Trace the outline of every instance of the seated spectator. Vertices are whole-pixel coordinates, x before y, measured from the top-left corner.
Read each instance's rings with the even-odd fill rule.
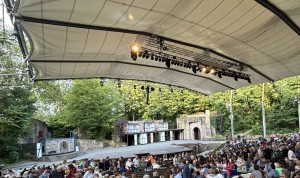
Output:
[[[159,169],[160,167],[160,165],[154,160],[153,164],[152,165],[153,169]]]
[[[282,178],[290,178],[291,176],[290,171],[286,169],[283,169],[282,172]]]
[[[121,178],[128,178],[126,176],[126,172],[123,172]]]
[[[259,169],[260,168],[257,164],[255,165],[254,166],[254,171],[251,173],[250,178],[263,178],[263,174],[262,173]]]
[[[65,176],[64,167],[61,165],[59,166],[50,173],[49,178],[65,178]]]
[[[92,167],[89,167],[85,173],[83,177],[84,178],[93,178],[94,170]]]
[[[132,171],[133,163],[131,160],[131,158],[128,158],[128,159],[125,164],[126,169],[129,173],[130,172]]]
[[[279,178],[279,174],[277,170],[275,170],[275,165],[273,164],[271,164],[271,169],[268,171],[267,178]]]
[[[282,176],[282,172],[283,168],[281,166],[277,161],[275,164],[275,170],[278,171],[280,178]]]
[[[83,178],[82,174],[78,172],[74,174],[74,178]]]

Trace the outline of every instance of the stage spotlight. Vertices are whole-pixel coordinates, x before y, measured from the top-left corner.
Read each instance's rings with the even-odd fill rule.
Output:
[[[197,73],[197,66],[195,65],[192,66],[192,71],[195,73]]]
[[[168,68],[170,68],[171,65],[170,60],[171,59],[166,59],[165,63]]]
[[[180,63],[181,68],[183,65],[183,63]]]
[[[174,91],[174,89],[172,88],[170,90],[172,94]]]
[[[141,86],[141,89],[144,90],[145,88],[145,86]]]
[[[153,87],[151,87],[151,91],[155,91],[155,88]]]
[[[155,56],[155,61],[159,60],[158,59],[158,56]]]
[[[136,53],[132,51],[131,52],[131,57],[135,62],[137,58],[137,53]]]
[[[134,89],[136,89],[136,85],[133,85]]]
[[[163,91],[161,90],[163,89],[159,88],[159,92]]]
[[[162,62],[165,62],[166,60],[166,58],[164,57],[162,57]]]
[[[142,54],[142,58],[145,58],[146,55],[144,51]]]
[[[139,48],[136,44],[132,46],[130,50],[133,52],[138,53],[139,52]]]
[[[171,62],[172,66],[174,64],[174,60],[172,60]]]
[[[146,59],[149,59],[150,55],[149,57],[149,54],[146,54]]]
[[[173,59],[176,60],[176,56],[173,56]]]
[[[206,67],[202,67],[201,69],[201,73],[202,72],[206,73],[207,69]]]
[[[141,57],[143,52],[141,52],[137,55],[140,57]]]
[[[216,75],[217,73],[217,71],[216,70],[212,68],[210,71],[210,72],[212,75]]]
[[[151,60],[154,60],[154,56],[155,55],[151,54]]]
[[[234,79],[236,81],[238,81],[238,78],[235,74]]]
[[[160,63],[162,61],[162,57],[161,56],[158,60]]]
[[[220,71],[217,73],[219,78],[222,78],[222,72]]]
[[[104,82],[102,81],[100,81],[100,86],[104,86]]]
[[[250,83],[252,83],[250,77],[247,79],[248,83],[252,84]]]

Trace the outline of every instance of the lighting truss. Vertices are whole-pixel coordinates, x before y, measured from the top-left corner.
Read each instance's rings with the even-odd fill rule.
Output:
[[[247,70],[247,66],[238,62],[226,61],[211,57],[208,50],[197,52],[200,50],[198,49],[194,51],[175,45],[168,41],[163,40],[155,36],[152,36],[147,38],[145,47],[141,47],[139,48],[135,45],[130,48],[131,58],[135,61],[139,57],[140,57],[160,62],[165,62],[165,65],[170,69],[171,65],[184,67],[185,68],[190,68],[194,73],[201,72],[208,74],[217,75],[220,79],[223,76],[231,77],[238,81],[238,79],[246,80],[251,83],[250,75],[243,72]]]

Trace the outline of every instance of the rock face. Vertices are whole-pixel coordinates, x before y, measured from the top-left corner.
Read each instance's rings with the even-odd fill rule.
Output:
[[[180,129],[184,129],[183,133],[181,133],[180,138],[180,139],[189,140],[211,140],[215,134],[215,130],[212,127],[210,121],[210,111],[206,109],[205,113],[203,113],[192,115],[188,115],[177,118],[177,128]]]

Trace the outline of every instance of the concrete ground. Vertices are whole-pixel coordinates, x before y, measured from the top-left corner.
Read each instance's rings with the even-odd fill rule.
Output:
[[[189,140],[177,140],[173,141],[170,141],[154,143],[150,144],[133,146],[113,148],[106,148],[89,151],[82,155],[66,161],[70,162],[73,160],[78,160],[86,158],[91,159],[100,159],[105,158],[108,156],[111,158],[118,158],[122,156],[125,157],[134,157],[136,153],[137,154],[144,153],[150,153],[154,155],[158,154],[171,153],[187,151],[189,151],[189,149],[185,147],[176,145],[177,144],[209,144],[213,143],[220,144],[224,143],[226,141],[209,141]],[[54,164],[58,164],[62,163],[63,159],[59,161],[49,162],[42,162],[32,161],[16,163],[10,167],[11,169],[16,170],[32,167],[35,165],[39,166],[46,165],[46,166]]]

